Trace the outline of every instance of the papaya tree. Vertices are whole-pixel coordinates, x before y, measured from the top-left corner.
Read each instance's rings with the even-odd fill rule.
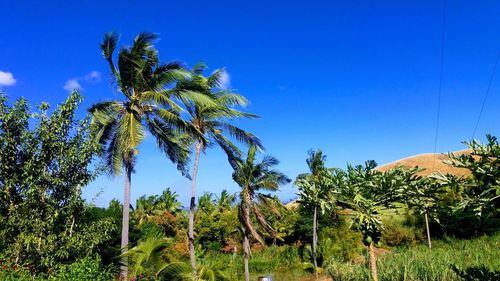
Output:
[[[404,188],[400,189],[403,200],[408,206],[410,208],[414,210],[419,214],[424,216],[425,227],[428,243],[428,247],[432,248],[431,234],[429,224],[429,217],[439,223],[439,219],[437,215],[437,211],[440,205],[440,197],[443,192],[442,184],[435,180],[433,176],[425,177],[416,176]]]
[[[339,192],[339,199],[343,205],[347,206],[353,211],[354,215],[351,226],[354,229],[362,233],[365,246],[367,246],[370,258],[370,267],[373,280],[378,281],[377,262],[375,251],[375,247],[379,247],[381,244],[383,225],[381,217],[381,212],[385,209],[393,207],[396,202],[400,200],[398,190],[406,187],[414,175],[415,171],[399,167],[386,172],[382,172],[375,169],[377,165],[375,161],[371,160],[366,162],[364,166],[360,165],[356,166],[348,165],[346,184],[342,186]]]
[[[474,182],[471,187],[464,193],[465,197],[459,208],[473,210],[479,216],[490,216],[497,213],[497,211],[500,207],[500,146],[497,136],[487,135],[487,143],[485,144],[475,140],[465,143],[472,151],[469,155],[465,154],[457,155],[452,153],[448,154],[451,159],[447,162],[455,167],[468,169],[471,173]]]
[[[444,174],[437,172],[429,176],[432,186],[423,188],[433,188],[437,194],[432,195],[438,199],[432,201],[424,198],[426,204],[437,205],[432,208],[427,208],[430,219],[438,220],[444,232],[463,237],[469,237],[484,233],[497,232],[500,219],[500,146],[496,137],[488,135],[486,144],[476,140],[463,143],[470,148],[466,153],[448,153],[449,159],[444,162],[454,167],[469,170],[465,176],[459,176],[452,174]],[[414,200],[408,200],[411,204]]]
[[[317,230],[317,223],[318,211],[322,214],[333,208],[331,197],[331,182],[330,171],[325,166],[326,157],[321,150],[315,151],[311,150],[306,161],[310,171],[310,173],[302,174],[298,175],[294,184],[298,189],[298,198],[297,202],[306,208],[312,210],[313,221],[312,238],[312,249],[313,269],[314,273],[317,273],[318,264],[317,261],[317,245],[318,241]]]

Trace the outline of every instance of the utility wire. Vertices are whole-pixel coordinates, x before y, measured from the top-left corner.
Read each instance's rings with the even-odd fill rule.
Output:
[[[495,75],[498,63],[500,56],[500,51],[498,51],[491,76],[489,81],[485,95],[483,99],[479,114],[477,120],[475,124],[474,130],[472,136],[472,140],[475,137],[480,120],[485,106],[486,101],[488,97]]]
[[[436,156],[438,140],[439,132],[440,117],[441,105],[442,87],[443,81],[443,76],[444,54],[445,36],[446,28],[446,19],[447,1],[443,0],[443,5],[442,28],[441,40],[440,61],[440,66],[439,83],[438,94],[437,115],[435,133],[434,148],[432,168],[432,171],[434,171],[434,167],[436,160]]]

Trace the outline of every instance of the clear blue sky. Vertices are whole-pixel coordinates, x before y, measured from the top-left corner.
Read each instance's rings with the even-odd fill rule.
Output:
[[[68,95],[63,85],[80,85],[86,98],[84,108],[96,101],[121,97],[109,85],[109,71],[97,48],[104,32],[115,30],[123,34],[121,43],[128,44],[139,31],[157,32],[162,38],[156,45],[163,61],[178,59],[190,66],[202,59],[212,68],[226,67],[230,76],[230,84],[252,102],[248,110],[261,116],[261,120],[238,122],[242,126],[262,138],[268,152],[281,160],[280,168],[292,178],[306,170],[306,152],[312,148],[321,148],[327,153],[329,166],[344,167],[347,162],[358,164],[372,158],[381,164],[406,156],[433,151],[436,121],[442,22],[442,1],[246,1],[89,1],[1,1],[2,27],[0,45],[0,86],[12,99],[23,96],[35,104],[45,100],[56,105]],[[446,27],[441,119],[437,151],[449,151],[463,148],[461,141],[471,137],[474,126],[500,44],[500,0],[464,1],[448,0]],[[133,199],[142,194],[158,194],[164,187],[171,186],[186,205],[189,194],[189,182],[181,177],[156,149],[153,141],[147,140],[142,146],[136,173],[133,177]],[[237,190],[231,179],[231,170],[222,152],[212,149],[203,156],[200,165],[199,190],[217,193],[222,189]],[[495,78],[477,134],[483,139],[486,132],[500,136],[500,69]],[[106,205],[111,198],[122,198],[122,179],[103,176],[86,188],[83,195],[89,199],[102,189],[102,193],[96,201],[97,205]],[[290,184],[278,194],[285,200],[292,198],[295,192]]]

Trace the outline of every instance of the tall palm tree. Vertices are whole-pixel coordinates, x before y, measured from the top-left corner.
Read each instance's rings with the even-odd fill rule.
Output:
[[[262,229],[274,236],[276,232],[265,219],[255,201],[255,200],[266,196],[260,193],[262,191],[277,191],[281,185],[291,182],[291,180],[280,171],[273,169],[280,162],[272,156],[264,156],[260,162],[256,164],[256,157],[257,147],[252,144],[249,148],[246,160],[240,158],[230,159],[230,162],[234,170],[232,176],[233,180],[241,187],[239,212],[238,216],[243,229],[243,242],[245,275],[245,280],[249,281],[249,274],[248,261],[250,250],[249,236],[251,236],[264,246],[265,242],[252,223],[252,217],[255,217]]]
[[[313,269],[317,277],[317,269],[318,265],[317,260],[317,244],[318,240],[317,233],[317,217],[318,209],[322,214],[327,210],[332,208],[331,192],[333,181],[332,183],[330,170],[325,167],[326,156],[324,156],[321,150],[314,151],[309,151],[309,156],[306,160],[310,173],[298,175],[295,184],[299,189],[299,198],[298,202],[307,207],[313,209],[313,226],[312,247]]]
[[[139,146],[146,136],[146,130],[155,138],[159,147],[184,175],[187,167],[189,151],[184,147],[187,142],[185,138],[179,134],[179,129],[188,130],[188,126],[179,116],[180,107],[175,103],[175,98],[184,99],[193,99],[200,103],[206,102],[210,103],[209,99],[196,93],[178,93],[167,88],[172,83],[189,75],[179,63],[169,63],[163,64],[159,62],[158,51],[152,46],[157,36],[151,33],[141,33],[136,36],[131,47],[122,47],[118,52],[116,65],[114,59],[114,53],[118,40],[118,35],[114,33],[106,33],[100,46],[101,51],[110,68],[113,82],[117,85],[118,91],[123,94],[123,100],[119,100],[99,102],[91,106],[89,110],[92,116],[92,122],[95,129],[95,138],[103,147],[103,154],[110,173],[114,175],[125,174],[122,234],[121,248],[123,253],[127,251],[129,224],[129,216],[131,177],[137,158]],[[124,257],[121,272],[121,278],[126,278],[127,272],[127,261]]]
[[[183,100],[188,116],[188,121],[194,130],[194,163],[192,175],[192,185],[189,215],[189,228],[188,232],[189,244],[190,258],[193,274],[196,274],[196,260],[194,242],[194,223],[196,188],[196,183],[200,156],[201,152],[205,152],[206,148],[216,145],[223,149],[226,154],[231,158],[239,157],[241,154],[240,150],[229,140],[228,136],[248,145],[255,145],[260,148],[262,147],[260,140],[254,135],[235,126],[229,123],[230,120],[243,117],[250,118],[255,118],[258,116],[238,110],[235,107],[243,107],[247,105],[247,100],[242,96],[227,90],[221,89],[221,78],[224,73],[224,69],[219,69],[207,77],[203,76],[203,72],[207,67],[202,64],[197,64],[192,70],[189,78],[179,81],[176,88],[179,93],[196,93],[205,95],[215,102],[214,104],[201,103],[195,100]]]

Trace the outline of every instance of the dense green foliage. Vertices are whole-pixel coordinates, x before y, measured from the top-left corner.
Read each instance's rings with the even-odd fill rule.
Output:
[[[337,280],[498,280],[500,273],[500,213],[500,145],[496,137],[488,135],[485,145],[475,140],[465,143],[469,148],[468,153],[450,154],[446,164],[469,171],[466,176],[438,173],[422,177],[420,168],[396,167],[387,171],[380,171],[374,161],[366,161],[364,165],[349,165],[344,169],[326,167],[326,157],[320,150],[310,151],[307,160],[309,171],[296,177],[297,200],[285,205],[274,193],[291,179],[277,169],[278,160],[271,156],[257,157],[263,147],[259,138],[231,123],[233,119],[257,117],[239,109],[248,103],[244,97],[222,87],[223,68],[204,76],[205,66],[201,63],[188,70],[180,63],[161,63],[154,45],[156,34],[140,33],[129,47],[122,47],[115,53],[119,36],[107,33],[100,47],[122,99],[95,103],[89,110],[91,116],[80,120],[74,116],[83,97],[73,91],[66,100],[52,111],[45,102],[33,110],[23,98],[10,104],[5,94],[0,93],[0,255],[0,280],[139,280],[204,281],[248,280],[271,274],[275,280],[300,280],[327,274]],[[131,178],[141,144],[148,134],[157,142],[159,149],[187,178],[189,161],[194,153],[191,196],[188,208],[179,202],[177,193],[167,187],[160,195],[142,196],[130,203]],[[196,181],[200,154],[213,145],[224,151],[233,170],[232,179],[241,189],[233,195],[225,190],[219,194],[205,193],[196,200]],[[118,174],[125,171],[124,201],[113,200],[104,209],[83,200],[81,190],[102,173]],[[245,156],[232,138],[249,149]]]
[[[35,272],[45,272],[63,263],[69,263],[97,252],[101,246],[112,238],[111,234],[116,226],[111,218],[104,218],[93,220],[87,220],[86,204],[81,197],[81,189],[96,177],[97,173],[92,168],[91,164],[97,152],[97,146],[91,141],[88,120],[75,120],[74,113],[82,97],[74,91],[65,102],[60,105],[49,115],[49,104],[42,104],[37,112],[31,112],[26,100],[20,99],[12,106],[8,105],[5,96],[0,96],[0,234],[0,254],[10,263],[28,267]]]

